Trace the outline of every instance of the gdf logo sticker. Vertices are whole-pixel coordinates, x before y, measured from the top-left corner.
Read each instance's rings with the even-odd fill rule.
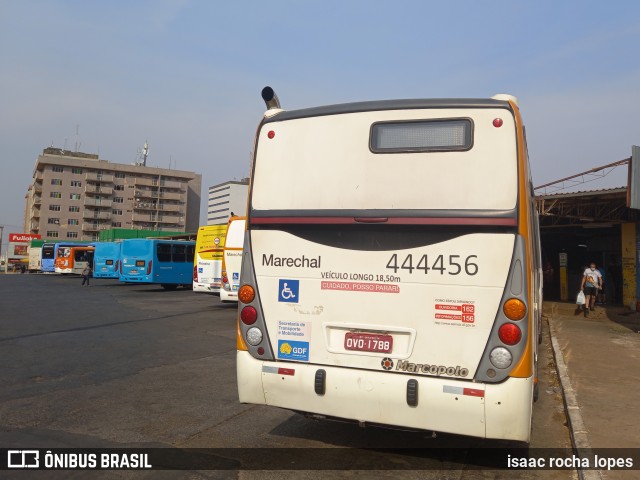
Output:
[[[278,359],[285,359],[309,362],[309,342],[286,340],[278,340]]]

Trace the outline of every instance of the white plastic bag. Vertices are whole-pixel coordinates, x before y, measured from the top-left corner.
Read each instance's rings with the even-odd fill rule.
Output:
[[[577,296],[576,303],[576,304],[580,305],[584,305],[585,303],[585,296],[583,292],[584,291],[580,291]]]

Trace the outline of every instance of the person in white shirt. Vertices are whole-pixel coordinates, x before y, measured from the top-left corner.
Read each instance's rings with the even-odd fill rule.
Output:
[[[590,266],[585,269],[582,280],[580,290],[585,294],[584,315],[587,318],[589,310],[594,310],[595,303],[598,292],[602,287],[602,276],[600,272],[596,267],[595,262],[591,262]]]

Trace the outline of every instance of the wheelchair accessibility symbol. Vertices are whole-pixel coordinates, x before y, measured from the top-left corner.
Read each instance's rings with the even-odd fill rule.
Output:
[[[279,280],[278,297],[278,302],[298,303],[299,299],[299,280],[281,279]]]

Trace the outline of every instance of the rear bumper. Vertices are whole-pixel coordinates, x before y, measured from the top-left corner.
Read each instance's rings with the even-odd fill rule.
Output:
[[[529,441],[532,409],[533,378],[511,378],[499,384],[490,385],[478,384],[441,377],[418,376],[388,372],[315,365],[302,363],[262,361],[255,359],[247,351],[237,351],[237,371],[239,400],[243,403],[261,404],[357,421],[488,438]],[[407,382],[413,379],[418,383],[418,402],[415,407],[407,404]],[[325,395],[318,395],[314,389],[316,372],[321,369],[326,372]],[[278,367],[294,371],[287,374],[278,374]]]
[[[228,291],[223,288],[222,288],[218,291],[220,291],[220,300],[224,302],[237,302],[238,300],[238,292],[236,291]]]
[[[220,290],[219,286],[216,286],[212,284],[196,282],[192,283],[193,287],[193,291],[195,292],[206,293],[218,293]]]
[[[119,274],[111,272],[112,273],[98,273],[94,272],[93,274],[93,278],[111,278],[115,279],[119,278]]]
[[[121,282],[140,283],[150,283],[150,279],[146,277],[140,276],[124,275],[120,275],[119,279]]]

